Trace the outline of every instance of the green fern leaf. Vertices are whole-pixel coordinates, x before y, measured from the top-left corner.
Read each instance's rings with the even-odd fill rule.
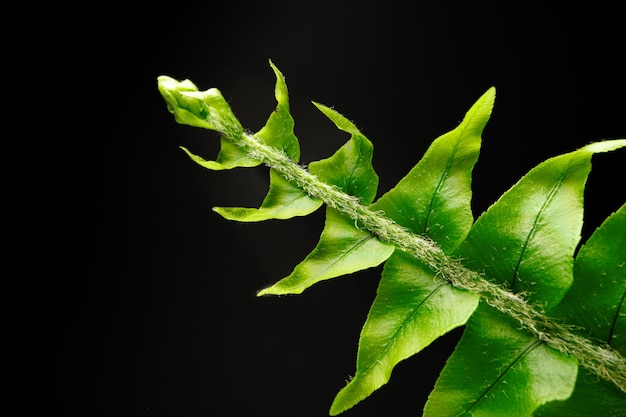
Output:
[[[378,186],[378,176],[372,167],[373,146],[369,140],[359,131],[355,125],[342,115],[334,110],[321,104],[313,102],[315,106],[332,121],[341,130],[351,134],[349,141],[343,146],[330,158],[320,161],[314,161],[309,164],[309,171],[322,181],[334,186],[348,194],[359,198],[361,204],[369,205],[376,197]]]
[[[292,161],[298,162],[300,158],[300,149],[299,142],[294,133],[294,127],[295,123],[290,113],[290,108],[286,83],[283,75],[274,64],[270,60],[270,65],[276,77],[275,92],[275,97],[277,101],[277,105],[274,111],[270,115],[267,122],[259,131],[255,133],[255,137],[273,148],[282,150]]]
[[[550,315],[564,319],[567,323],[577,326],[579,333],[590,336],[607,344],[619,352],[626,353],[626,313],[625,309],[626,286],[626,203],[609,217],[604,222],[581,248],[575,260],[574,269],[575,281],[560,304],[550,311]]]
[[[351,219],[329,207],[326,212],[326,223],[319,242],[313,250],[294,270],[290,275],[282,279],[272,286],[260,291],[258,295],[272,295],[299,294],[315,283],[379,265],[387,259],[394,250],[393,245],[386,244],[380,241],[368,231],[357,229]]]
[[[579,334],[592,337],[610,346],[622,355],[626,354],[626,249],[626,203],[599,227],[580,250],[576,258],[574,268],[574,283],[560,304],[550,311],[551,316],[563,319],[569,324],[574,325]],[[547,404],[538,411],[537,417],[584,417],[594,415],[612,417],[624,416],[626,408],[626,397],[613,383],[600,380],[586,369],[581,367],[574,392],[567,401]],[[615,366],[626,367],[626,362]]]
[[[453,328],[466,324],[465,333],[445,366],[426,405],[425,416],[460,415],[554,416],[563,414],[579,416],[600,412],[610,416],[623,415],[626,399],[626,362],[620,354],[625,353],[626,245],[626,208],[622,207],[605,222],[574,257],[582,226],[583,192],[593,154],[626,147],[626,140],[601,141],[550,159],[535,167],[474,222],[471,210],[471,172],[478,157],[482,131],[491,113],[495,91],[491,88],[475,103],[457,128],[435,140],[420,162],[391,190],[374,203],[379,179],[371,164],[373,148],[369,140],[349,120],[329,107],[314,103],[337,127],[351,135],[347,143],[328,159],[312,162],[307,170],[298,164],[300,150],[289,108],[287,89],[282,73],[270,62],[276,77],[275,95],[278,105],[263,128],[255,134],[246,133],[217,88],[199,92],[193,83],[163,76],[158,79],[159,89],[177,122],[220,132],[221,148],[215,161],[208,161],[184,148],[191,159],[205,168],[217,170],[266,164],[270,167],[270,187],[260,208],[215,208],[226,219],[241,221],[282,219],[309,214],[326,202],[326,221],[318,244],[291,274],[258,294],[296,294],[319,282],[385,263],[377,294],[362,331],[358,351],[355,377],[336,397],[330,412],[335,415],[355,405],[388,381],[395,366]]]
[[[372,209],[381,211],[400,225],[418,234],[425,234],[438,243],[445,252],[458,245],[466,236],[473,222],[473,216],[471,210],[471,172],[478,158],[481,144],[481,134],[491,114],[495,97],[495,89],[491,88],[481,96],[470,109],[459,126],[435,140],[417,165],[390,191],[373,204]]]
[[[582,222],[582,197],[584,185],[591,167],[591,156],[597,152],[605,152],[626,145],[626,141],[609,141],[590,145],[579,150],[547,160],[532,170],[525,176],[480,217],[457,252],[474,269],[483,270],[496,281],[507,285],[515,291],[526,291],[528,299],[552,306],[561,299],[573,280],[573,254],[579,239]],[[426,405],[425,416],[456,415],[454,410],[480,415],[528,416],[547,401],[568,399],[574,387],[577,373],[577,360],[553,349],[537,338],[519,329],[519,324],[482,302],[479,315],[475,314],[467,324],[467,329],[445,367]],[[489,366],[479,370],[467,365],[471,363],[484,363],[488,359]],[[454,406],[449,405],[451,396],[455,399]]]
[[[486,276],[516,292],[526,293],[528,302],[541,304],[546,310],[558,303],[573,281],[573,255],[580,238],[583,221],[583,192],[585,183],[591,168],[591,158],[594,153],[610,151],[626,145],[624,139],[596,143],[570,153],[551,158],[534,168],[479,217],[468,236],[456,253],[469,269],[484,272]]]
[[[435,277],[436,273],[416,259],[397,250],[386,263],[376,297],[361,334],[357,356],[357,368],[354,378],[338,394],[331,407],[331,416],[346,410],[365,398],[389,380],[392,370],[397,363],[420,351],[436,339],[454,328],[464,324],[477,306],[477,295],[455,289]],[[471,172],[479,154],[482,132],[490,116],[496,90],[490,89],[472,106],[459,126],[434,141],[422,159],[394,188],[379,199],[371,208],[382,211],[398,223],[416,233],[427,235],[449,251],[461,242],[470,229],[473,222],[471,210]]]
[[[468,322],[463,335],[454,352],[448,360],[428,400],[424,410],[424,417],[457,416],[463,415],[487,416],[528,417],[540,405],[549,401],[568,398],[573,389],[576,378],[577,362],[575,358],[566,356],[542,343],[529,334],[520,331],[518,324],[482,302]]]

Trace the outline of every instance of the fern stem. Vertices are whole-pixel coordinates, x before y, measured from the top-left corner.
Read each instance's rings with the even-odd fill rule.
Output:
[[[356,197],[346,194],[339,189],[323,182],[304,168],[293,161],[283,152],[263,143],[250,134],[233,131],[225,134],[232,142],[251,157],[261,161],[304,190],[311,196],[321,199],[327,205],[345,214],[382,240],[391,243],[401,250],[415,257],[432,269],[441,278],[456,288],[479,294],[486,303],[501,312],[506,314],[534,336],[551,347],[567,355],[572,355],[578,359],[580,364],[603,379],[613,382],[621,390],[626,393],[626,360],[606,343],[596,343],[573,332],[571,328],[552,320],[536,307],[532,306],[524,299],[523,294],[514,293],[489,280],[484,276],[463,266],[459,260],[447,256],[435,242],[425,236],[415,234],[404,228],[382,214],[362,205]]]

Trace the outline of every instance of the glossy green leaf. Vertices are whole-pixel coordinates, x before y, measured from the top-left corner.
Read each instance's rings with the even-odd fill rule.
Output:
[[[259,295],[278,294],[295,294],[300,293],[310,286],[320,281],[336,277],[379,265],[389,257],[395,248],[391,245],[384,244],[368,231],[359,229],[353,220],[329,207],[327,210],[325,226],[318,244],[313,250],[294,270],[291,274],[270,287],[259,292]],[[378,178],[372,166],[372,143],[364,136],[344,117],[330,108],[317,104],[318,108],[332,120],[341,129],[351,134],[351,139],[329,158],[309,164],[309,170],[321,180],[357,197],[365,204],[369,204],[377,194]]]
[[[295,123],[290,113],[290,110],[287,87],[283,75],[274,64],[270,60],[270,65],[274,72],[276,77],[275,92],[275,97],[277,101],[277,106],[270,115],[265,125],[259,131],[255,133],[255,137],[268,145],[281,150],[291,159],[295,162],[298,162],[300,157],[300,148],[298,140],[294,133],[294,127]]]
[[[290,275],[282,279],[272,286],[260,291],[258,295],[270,295],[299,294],[312,285],[320,281],[345,275],[361,270],[379,265],[387,259],[394,250],[393,246],[382,242],[369,232],[355,227],[354,221],[331,208],[327,208],[326,215],[326,223],[318,244],[314,249],[294,270]]]
[[[334,110],[318,103],[314,103],[316,107],[332,121],[341,130],[351,134],[350,140],[331,157],[321,161],[314,161],[309,164],[309,171],[318,177],[321,181],[335,186],[348,194],[358,197],[362,204],[370,204],[376,196],[378,185],[378,176],[372,166],[373,146],[369,140],[359,131],[355,125],[342,115]]]
[[[567,323],[576,326],[578,333],[603,341],[622,354],[626,355],[626,203],[599,227],[580,250],[576,258],[574,268],[574,282],[560,304],[550,311],[551,316],[562,319]],[[567,401],[548,404],[540,409],[537,415],[543,417],[584,417],[593,415],[618,417],[626,415],[626,394],[615,387],[612,383],[600,380],[582,367],[573,395]]]
[[[495,89],[491,88],[472,106],[459,126],[435,140],[418,164],[390,191],[381,197],[371,208],[380,210],[399,224],[419,234],[425,234],[438,243],[446,251],[456,246],[467,234],[473,222],[473,216],[471,210],[471,172],[477,160],[481,144],[481,134],[490,116],[495,97]]]
[[[594,153],[610,151],[626,145],[625,139],[595,143],[570,153],[551,158],[534,168],[479,217],[457,254],[470,269],[482,272],[494,281],[505,285],[513,291],[527,293],[529,302],[541,304],[547,309],[559,302],[573,281],[573,254],[579,242],[583,219],[583,192],[585,183],[591,167],[591,158]]]
[[[309,214],[318,209],[323,203],[321,200],[309,197],[306,192],[289,182],[283,178],[273,170],[270,170],[270,188],[267,195],[259,208],[233,208],[215,207],[214,210],[228,220],[233,220],[243,222],[254,222],[272,219],[288,219],[297,216],[304,216]]]
[[[626,294],[626,205],[623,205],[620,209],[608,217],[581,248],[577,255],[574,266],[574,283],[560,304],[550,311],[551,316],[562,318],[568,323],[579,327],[579,332],[605,342],[620,352],[626,353],[626,310],[624,305]]]
[[[573,393],[569,399],[562,401],[556,401],[548,403],[539,408],[533,415],[536,417],[579,417],[600,416],[605,417],[624,417],[626,408],[626,402],[625,393],[617,388],[614,384],[601,379],[584,368],[579,368],[577,381]]]
[[[455,351],[448,360],[428,400],[424,410],[424,417],[459,416],[464,415],[480,417],[485,416],[529,417],[537,407],[549,401],[568,398],[573,390],[577,373],[577,360],[552,349],[533,337],[519,330],[518,326],[507,317],[488,306],[481,303],[468,322],[466,329]]]
[[[515,290],[520,290],[510,281],[535,283],[536,288],[529,298],[545,303],[554,303],[560,300],[573,279],[573,252],[578,241],[582,222],[582,196],[584,184],[591,167],[591,156],[596,152],[609,151],[625,145],[626,141],[609,141],[589,145],[577,151],[549,159],[532,170],[505,194],[479,218],[458,251],[462,259],[475,270],[483,271],[497,282],[508,284]],[[480,315],[475,313],[467,324],[466,332],[445,367],[426,406],[427,415],[438,416],[458,410],[476,415],[495,415],[528,416],[539,406],[549,401],[566,399],[570,395],[576,381],[577,361],[554,351],[513,324],[504,327],[501,313],[490,307],[482,306]],[[540,351],[550,353],[551,363],[524,360],[529,353]],[[468,367],[467,363],[483,363],[488,355],[490,366],[484,372]],[[545,387],[541,382],[554,370],[559,370],[558,377]],[[509,368],[515,376],[519,361],[527,379],[509,377]],[[443,405],[451,399],[459,405],[449,410]],[[549,385],[557,383],[562,390],[549,389]],[[502,329],[488,333],[489,328]],[[461,390],[461,380],[466,388]]]
[[[417,353],[448,331],[465,323],[478,304],[478,295],[456,290],[435,277],[435,272],[426,267],[418,260],[397,251],[386,263],[375,299],[361,334],[355,376],[338,394],[331,407],[330,414],[335,415],[355,405],[388,381],[397,363]],[[371,208],[383,211],[398,223],[419,234],[426,234],[447,250],[454,248],[466,236],[473,222],[471,210],[471,172],[479,154],[482,132],[490,116],[496,90],[490,89],[472,106],[459,126],[434,141],[422,159],[396,186],[377,201]]]
[[[352,407],[389,381],[393,368],[401,361],[417,353],[439,337],[456,327],[463,325],[477,306],[479,298],[476,294],[460,291],[437,279],[433,271],[403,252],[397,251],[386,261],[376,297],[360,336],[355,377],[336,395],[330,410],[330,415],[336,415]]]

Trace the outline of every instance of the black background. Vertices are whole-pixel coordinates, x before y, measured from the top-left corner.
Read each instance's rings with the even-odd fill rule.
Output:
[[[472,103],[490,86],[497,86],[496,108],[483,136],[483,151],[474,172],[474,208],[476,217],[531,168],[546,159],[596,140],[626,135],[626,110],[621,11],[598,2],[564,8],[523,3],[308,1],[159,3],[149,7],[107,3],[30,10],[19,31],[4,34],[9,51],[8,105],[14,131],[9,142],[20,149],[5,153],[5,165],[21,167],[4,176],[9,184],[20,180],[10,206],[26,217],[19,221],[7,216],[7,226],[19,230],[9,252],[6,293],[11,329],[10,385],[14,406],[26,414],[39,407],[66,415],[104,416],[135,415],[174,416],[325,416],[335,395],[354,371],[359,332],[375,294],[380,268],[317,284],[300,296],[256,298],[256,292],[290,273],[316,243],[323,226],[323,209],[305,218],[254,224],[230,223],[211,211],[212,206],[258,206],[267,191],[267,169],[260,168],[218,172],[204,171],[179,150],[179,144],[212,160],[219,149],[216,134],[175,124],[158,92],[155,78],[162,74],[193,80],[200,89],[219,87],[244,126],[253,131],[261,128],[274,105],[274,76],[267,62],[271,58],[286,77],[304,164],[331,155],[347,138],[310,104],[311,99],[331,106],[355,122],[374,144],[374,165],[380,177],[379,195],[391,188],[418,160],[433,139],[456,126]],[[419,416],[438,373],[461,333],[457,330],[395,368],[391,381],[344,416]],[[584,237],[626,200],[623,150],[597,156],[587,186]]]

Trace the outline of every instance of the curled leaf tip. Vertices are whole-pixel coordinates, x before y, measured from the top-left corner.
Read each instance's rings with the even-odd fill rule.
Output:
[[[160,91],[169,90],[197,91],[198,90],[194,83],[187,79],[180,81],[172,77],[166,75],[162,75],[157,78],[158,85]]]
[[[157,78],[159,91],[165,100],[169,111],[174,114],[177,123],[198,127],[236,135],[244,130],[232,112],[228,104],[218,89],[214,88],[204,91],[199,91],[195,84],[188,80],[179,81],[163,74]]]

